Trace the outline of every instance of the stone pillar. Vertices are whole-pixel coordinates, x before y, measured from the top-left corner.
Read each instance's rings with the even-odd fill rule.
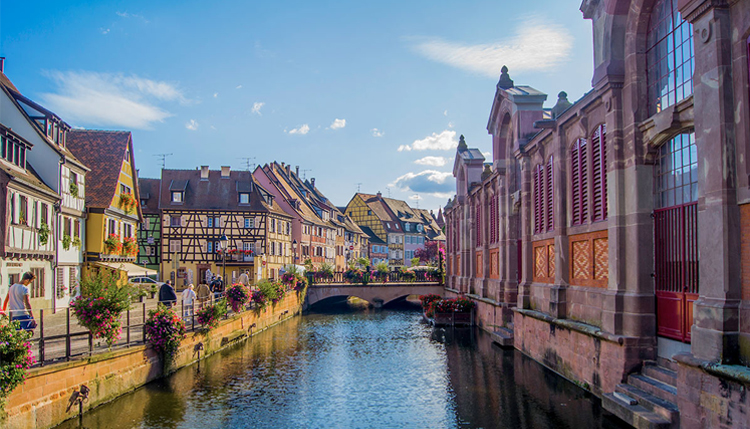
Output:
[[[518,162],[512,162],[507,174],[504,188],[501,196],[504,206],[504,214],[503,221],[500,229],[504,231],[502,243],[504,261],[503,268],[503,301],[509,303],[513,303],[517,301],[519,283],[518,278],[518,247],[520,214],[520,201],[516,208],[516,200],[513,195],[516,190],[520,190],[520,185],[517,179],[522,174],[517,174],[520,167]],[[520,192],[516,195],[520,198]]]
[[[679,5],[681,13],[694,27],[695,70],[694,77],[695,135],[699,162],[698,199],[699,298],[694,305],[694,323],[692,329],[692,353],[698,358],[730,364],[738,359],[739,317],[741,278],[739,211],[736,196],[736,179],[734,105],[732,77],[731,32],[730,12],[724,1],[680,0]]]
[[[549,313],[553,318],[567,318],[567,293],[569,273],[569,242],[567,232],[568,225],[567,214],[567,183],[568,171],[567,166],[568,154],[566,141],[562,138],[563,130],[559,129],[553,135],[552,147],[556,148],[554,155],[553,187],[554,197],[554,214],[555,274],[554,283],[550,288]]]
[[[531,285],[533,281],[533,252],[531,240],[532,219],[531,212],[532,196],[531,191],[532,185],[530,157],[524,153],[518,154],[519,167],[521,170],[521,182],[520,186],[521,202],[520,216],[521,226],[522,254],[522,281],[518,288],[517,305],[519,308],[528,309],[530,308]]]

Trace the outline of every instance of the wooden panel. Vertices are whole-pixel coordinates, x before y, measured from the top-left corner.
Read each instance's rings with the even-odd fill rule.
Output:
[[[490,279],[499,279],[499,249],[491,249],[489,258],[490,260]]]
[[[606,288],[608,283],[608,230],[594,232],[570,236],[569,241],[570,260],[569,264],[570,280],[570,285]]]
[[[476,264],[475,271],[475,277],[478,278],[482,278],[484,277],[483,270],[484,265],[483,262],[483,252],[479,251],[481,252],[476,252],[475,257]]]
[[[541,283],[553,283],[555,272],[555,248],[553,239],[534,242],[532,244],[534,259],[534,270],[533,281]]]

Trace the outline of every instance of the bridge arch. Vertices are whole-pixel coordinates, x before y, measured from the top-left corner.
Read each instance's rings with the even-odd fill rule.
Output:
[[[443,295],[444,287],[436,282],[434,283],[373,284],[368,285],[346,284],[325,284],[309,286],[307,294],[307,305],[313,305],[324,300],[336,297],[347,297],[352,296],[357,297],[366,301],[377,307],[391,303],[410,295],[422,295],[434,293],[435,294]]]

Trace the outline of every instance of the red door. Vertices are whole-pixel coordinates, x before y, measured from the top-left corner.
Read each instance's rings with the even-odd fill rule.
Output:
[[[697,202],[655,210],[655,285],[656,301],[657,335],[685,342],[690,342],[690,332],[693,321],[692,306],[698,295]]]

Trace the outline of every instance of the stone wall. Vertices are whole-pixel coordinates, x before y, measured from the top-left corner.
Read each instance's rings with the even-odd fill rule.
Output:
[[[77,410],[66,413],[69,397],[84,384],[91,389],[88,402],[84,404],[84,411],[114,399],[147,383],[196,362],[235,342],[243,339],[293,316],[301,313],[301,299],[293,292],[275,305],[260,311],[247,311],[223,321],[218,327],[208,332],[189,332],[166,372],[159,356],[149,347],[143,345],[95,355],[89,358],[31,369],[25,383],[14,390],[7,400],[5,421],[0,421],[0,426],[7,429],[22,428],[26,429],[49,428],[77,415]],[[195,347],[202,343],[204,349],[199,353]]]

